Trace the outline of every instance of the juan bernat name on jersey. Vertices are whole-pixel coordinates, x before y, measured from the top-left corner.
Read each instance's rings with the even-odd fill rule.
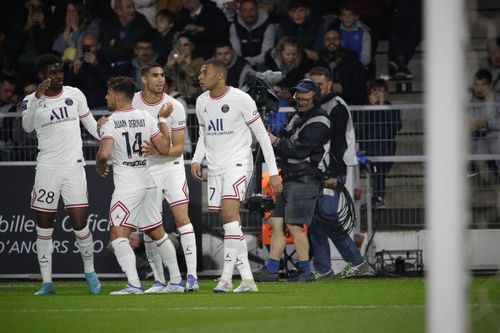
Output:
[[[127,127],[127,123],[128,123],[128,127],[131,128],[146,127],[145,120],[143,119],[129,119],[127,120],[113,120],[114,124],[114,128],[120,128]]]

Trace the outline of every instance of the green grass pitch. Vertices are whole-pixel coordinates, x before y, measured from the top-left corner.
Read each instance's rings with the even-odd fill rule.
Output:
[[[103,281],[103,293],[97,296],[89,295],[84,282],[55,281],[56,295],[44,297],[31,296],[41,284],[32,282],[0,282],[0,332],[63,332],[68,333],[87,332],[215,332],[254,333],[269,332],[300,333],[333,332],[361,332],[365,333],[380,332],[425,332],[425,278],[386,278],[381,279],[339,279],[309,283],[259,283],[259,293],[235,294],[215,294],[210,290],[217,284],[212,280],[203,280],[200,285],[201,289],[198,293],[153,295],[109,296],[109,292],[123,288],[125,281]],[[481,277],[471,279],[469,296],[470,322],[471,332],[500,332],[500,277]],[[234,281],[235,286],[240,282]]]

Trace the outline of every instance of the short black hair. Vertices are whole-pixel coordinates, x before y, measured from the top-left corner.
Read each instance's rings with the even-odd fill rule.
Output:
[[[228,40],[224,40],[220,41],[215,44],[215,48],[217,49],[218,48],[228,47],[232,49],[233,49],[233,47],[230,41]]]
[[[224,77],[227,77],[227,73],[228,71],[227,67],[224,62],[216,58],[210,58],[204,62],[204,65],[211,65],[223,71],[224,75]]]
[[[329,80],[331,80],[331,76],[330,71],[328,68],[321,66],[318,66],[314,67],[310,70],[309,75],[318,75],[323,76]]]
[[[16,83],[14,77],[6,75],[0,75],[0,84],[2,84],[6,82],[11,83],[9,84],[15,85]]]
[[[165,18],[169,21],[173,23],[175,23],[175,15],[171,11],[167,9],[164,9],[157,12],[156,17],[161,17]]]
[[[148,72],[149,72],[151,68],[158,67],[162,67],[159,63],[155,62],[149,62],[141,68],[141,76],[146,76]]]
[[[289,7],[289,11],[290,10],[302,7],[305,8],[310,8],[310,4],[305,0],[291,0],[288,9]]]
[[[488,84],[491,84],[492,82],[492,76],[491,72],[485,69],[480,69],[475,73],[474,78],[476,80],[486,80]]]
[[[375,89],[383,89],[388,92],[388,84],[386,80],[382,79],[373,79],[375,80],[371,80],[368,85],[368,90],[371,91]]]
[[[136,86],[134,81],[132,78],[124,76],[115,76],[117,77],[112,77],[108,80],[107,85],[108,89],[115,91],[113,92],[118,92],[122,93],[131,100],[132,100],[136,91]]]
[[[61,63],[63,63],[62,62],[61,58],[51,53],[47,53],[38,57],[35,66],[36,71],[39,73],[43,71],[47,67],[54,64]]]

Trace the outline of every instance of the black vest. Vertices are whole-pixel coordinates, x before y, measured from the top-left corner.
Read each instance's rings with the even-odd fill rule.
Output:
[[[264,34],[267,28],[270,23],[269,17],[263,24],[256,28],[251,30],[248,30],[241,25],[238,20],[234,20],[235,29],[241,45],[241,52],[243,57],[260,55],[261,51]]]

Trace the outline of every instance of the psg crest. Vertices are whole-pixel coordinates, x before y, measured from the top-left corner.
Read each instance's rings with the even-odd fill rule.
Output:
[[[229,106],[226,104],[225,104],[221,107],[221,110],[223,113],[227,113],[229,110]]]
[[[69,98],[68,97],[65,101],[65,104],[69,106],[73,105],[73,100]]]

